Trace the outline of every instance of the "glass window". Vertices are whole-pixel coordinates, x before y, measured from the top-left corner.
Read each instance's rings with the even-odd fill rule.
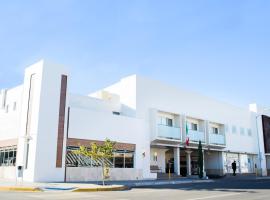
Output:
[[[124,168],[124,153],[115,153],[114,156],[115,159],[114,160],[115,164],[114,162],[114,167],[117,168]]]
[[[13,156],[13,161],[12,163],[15,167],[16,164],[16,160],[17,152],[15,148]]]
[[[218,128],[216,127],[212,127],[212,133],[214,134],[218,134],[219,132]]]
[[[134,158],[134,154],[132,153],[125,153],[125,168],[133,168],[134,166],[134,162],[133,164]]]
[[[120,115],[120,112],[115,111],[111,112],[115,115]]]
[[[166,118],[165,118],[161,116],[159,116],[158,119],[158,123],[161,125],[166,125]]]
[[[173,120],[169,118],[166,118],[166,124],[167,126],[171,126],[172,128],[173,124]]]
[[[92,167],[98,167],[102,165],[102,161],[100,159],[96,160],[94,160],[88,157],[82,156],[74,153],[73,151],[79,148],[77,147],[67,146],[66,165],[69,167],[89,166]],[[133,168],[134,166],[134,152],[132,151],[118,150],[114,153],[114,158],[109,158],[104,160],[105,164],[106,164],[111,167],[120,168]]]
[[[4,165],[3,164],[4,156],[4,151],[2,150],[0,150],[0,166]]]
[[[198,125],[194,123],[191,123],[191,130],[197,131],[198,129]]]
[[[16,163],[16,152],[17,150],[15,145],[14,147],[10,147],[0,148],[0,166],[14,166]]]
[[[4,160],[3,164],[6,165],[8,165],[8,161],[9,153],[8,151],[5,151],[4,156]]]

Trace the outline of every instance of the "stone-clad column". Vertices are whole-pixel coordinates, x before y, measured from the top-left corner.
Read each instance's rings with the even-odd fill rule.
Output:
[[[192,151],[184,151],[186,152],[186,156],[187,168],[187,175],[190,176],[191,176],[191,155]]]
[[[174,150],[174,172],[176,175],[180,175],[180,149],[179,147],[175,147]]]
[[[206,151],[202,150],[203,156],[203,176],[206,177],[205,164],[205,152]]]

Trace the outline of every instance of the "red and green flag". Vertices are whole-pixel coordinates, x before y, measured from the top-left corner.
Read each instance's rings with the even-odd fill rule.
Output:
[[[187,122],[186,125],[186,146],[189,146],[189,138],[188,134],[189,130]]]

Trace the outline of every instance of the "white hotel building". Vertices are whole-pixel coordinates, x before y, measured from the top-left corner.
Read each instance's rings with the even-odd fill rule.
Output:
[[[88,145],[92,142],[101,143],[107,138],[117,142],[114,158],[106,161],[111,166],[110,175],[110,180],[122,180],[155,179],[166,174],[169,170],[177,176],[188,176],[197,174],[197,153],[198,141],[202,141],[204,153],[204,170],[207,176],[221,176],[232,172],[231,163],[235,160],[237,164],[237,173],[255,173],[257,167],[263,176],[267,175],[270,169],[270,120],[265,109],[259,107],[255,104],[250,105],[250,108],[240,108],[205,96],[166,85],[157,81],[134,75],[122,79],[118,82],[108,87],[87,96],[78,95],[70,93],[68,88],[71,77],[61,65],[52,64],[43,60],[25,69],[24,83],[14,88],[1,90],[0,97],[0,179],[16,179],[18,175],[25,181],[35,182],[74,181],[88,181],[100,179],[100,163],[74,154],[72,150],[77,148],[81,145]],[[186,138],[189,138],[190,144],[186,145]],[[20,174],[18,168],[22,169]]]

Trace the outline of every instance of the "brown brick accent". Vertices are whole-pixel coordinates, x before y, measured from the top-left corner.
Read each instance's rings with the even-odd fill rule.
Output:
[[[263,115],[262,118],[263,131],[264,143],[265,153],[270,153],[270,117],[266,116]]]
[[[96,143],[98,145],[102,145],[104,142],[105,141],[89,140],[73,138],[68,138],[67,141],[67,146],[87,146],[89,147],[91,143]],[[116,142],[115,147],[118,150],[124,150],[135,151],[136,146],[135,144],[123,143]]]
[[[66,75],[62,75],[61,80],[61,85],[60,98],[59,113],[58,128],[57,147],[56,162],[56,166],[57,168],[61,168],[62,167],[62,163],[63,145],[64,136],[65,118],[66,101],[67,83],[67,77]]]
[[[0,147],[6,147],[13,146],[17,146],[18,142],[18,139],[9,139],[7,140],[1,140],[0,143]]]

